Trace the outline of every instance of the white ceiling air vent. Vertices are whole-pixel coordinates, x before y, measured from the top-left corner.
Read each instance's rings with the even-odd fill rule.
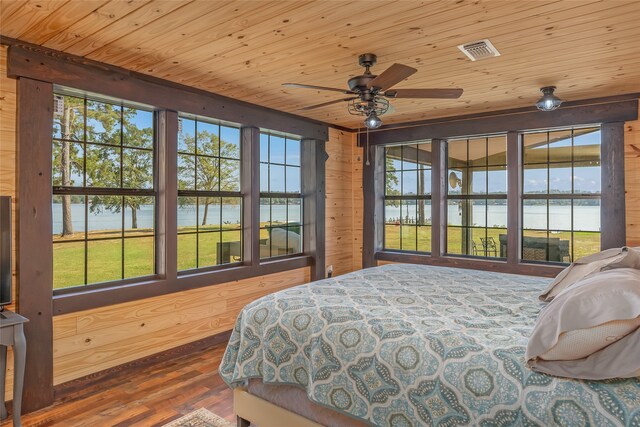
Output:
[[[490,41],[487,39],[477,41],[458,46],[459,49],[468,57],[473,61],[494,57],[500,56],[500,54]]]

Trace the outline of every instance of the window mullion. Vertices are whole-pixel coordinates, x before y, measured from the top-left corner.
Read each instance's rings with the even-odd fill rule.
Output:
[[[522,171],[522,145],[520,141],[521,138],[518,132],[507,132],[507,178],[508,182],[507,189],[507,262],[513,265],[518,264],[520,257],[520,242],[522,230],[520,221],[521,215],[521,205],[522,187],[521,183]]]

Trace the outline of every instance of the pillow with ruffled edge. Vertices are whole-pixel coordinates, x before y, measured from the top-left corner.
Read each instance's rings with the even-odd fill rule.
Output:
[[[640,369],[640,330],[637,325],[633,326],[640,314],[640,270],[629,268],[618,268],[599,272],[581,280],[557,295],[554,300],[541,311],[527,345],[526,354],[527,365],[533,370],[557,376],[575,378],[598,380],[603,379],[636,377]],[[623,327],[618,329],[618,335],[609,335],[601,333],[615,321],[623,321]],[[571,349],[572,342],[577,330],[583,342]],[[554,360],[559,357],[567,360]]]
[[[603,270],[617,268],[631,268],[640,269],[640,248],[632,248],[626,247],[608,249],[579,259],[573,263],[559,274],[539,297],[541,301],[549,302],[565,289],[585,277]]]

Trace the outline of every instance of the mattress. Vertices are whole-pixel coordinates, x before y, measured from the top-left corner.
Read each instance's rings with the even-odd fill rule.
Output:
[[[625,426],[640,425],[640,379],[586,381],[557,378],[531,371],[525,366],[524,351],[537,314],[543,305],[536,297],[548,286],[548,279],[480,271],[415,265],[394,264],[368,269],[274,293],[247,305],[239,315],[220,368],[221,377],[232,387],[243,385],[250,379],[257,378],[265,384],[292,385],[304,391],[309,401],[369,424],[382,426],[461,425],[504,426],[510,425]]]

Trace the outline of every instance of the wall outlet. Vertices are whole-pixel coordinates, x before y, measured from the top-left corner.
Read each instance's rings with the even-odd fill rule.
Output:
[[[331,278],[333,273],[333,265],[329,265],[327,268],[327,277]]]

